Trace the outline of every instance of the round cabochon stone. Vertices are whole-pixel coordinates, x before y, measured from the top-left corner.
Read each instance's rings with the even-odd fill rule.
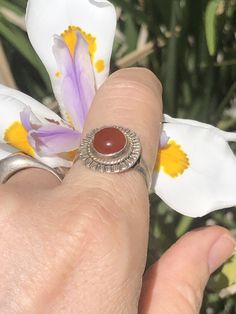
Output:
[[[114,154],[120,151],[125,147],[126,143],[126,138],[124,134],[118,129],[114,127],[107,127],[98,131],[95,135],[93,141],[93,146],[96,151],[101,154],[108,155]]]

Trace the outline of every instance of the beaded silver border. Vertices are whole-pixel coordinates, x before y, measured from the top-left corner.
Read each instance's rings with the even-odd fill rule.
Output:
[[[79,148],[79,153],[75,161],[82,160],[86,167],[99,172],[116,173],[123,172],[133,167],[139,161],[141,154],[141,144],[139,138],[136,133],[127,128],[119,126],[113,125],[111,126],[104,126],[100,128],[96,128],[89,133],[87,135],[82,141]],[[107,127],[111,127],[116,128],[122,132],[125,136],[126,140],[126,144],[124,148],[120,151],[114,154],[108,155],[98,153],[94,148],[92,143],[95,135],[98,131]]]

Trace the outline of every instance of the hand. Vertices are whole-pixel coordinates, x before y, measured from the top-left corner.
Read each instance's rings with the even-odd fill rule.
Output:
[[[203,291],[210,274],[226,260],[232,253],[235,242],[228,231],[219,227],[204,228],[187,234],[165,253],[161,258],[146,274],[142,280],[146,259],[149,220],[148,211],[149,206],[147,190],[142,176],[134,170],[121,174],[102,174],[87,169],[78,161],[67,175],[63,183],[59,184],[56,178],[45,170],[31,169],[19,172],[0,188],[0,224],[1,230],[0,253],[0,313],[71,313],[110,313],[163,313],[168,314],[199,313]],[[128,69],[119,71],[112,75],[98,92],[86,123],[84,134],[96,127],[115,124],[131,128],[140,136],[143,150],[142,155],[151,171],[156,158],[161,114],[161,87],[159,82],[151,72],[143,69]]]

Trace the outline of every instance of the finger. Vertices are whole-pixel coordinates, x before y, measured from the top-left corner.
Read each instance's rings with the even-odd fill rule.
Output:
[[[139,311],[140,314],[156,314],[160,313],[171,314],[180,314],[184,313],[193,314],[198,314],[200,309],[204,290],[210,275],[213,272],[232,255],[235,245],[235,241],[233,237],[228,231],[223,228],[215,226],[205,228],[197,229],[186,234],[161,257],[159,261],[150,268],[145,275],[140,302]]]
[[[138,298],[140,290],[143,271],[145,266],[148,235],[149,217],[149,207],[148,192],[143,177],[133,169],[117,174],[106,174],[93,171],[87,168],[79,161],[73,167],[66,177],[63,184],[59,189],[63,195],[68,195],[68,200],[80,217],[80,232],[87,234],[94,244],[90,249],[89,267],[94,270],[94,278],[93,286],[83,287],[83,291],[89,291],[93,297],[94,305],[104,303],[99,296],[112,294],[113,299],[125,298],[125,303],[135,304],[137,309]],[[142,149],[142,155],[151,173],[155,162],[159,140],[159,130],[162,104],[161,95],[161,86],[154,74],[145,69],[134,68],[119,71],[113,74],[98,91],[86,122],[83,136],[93,129],[104,126],[117,125],[132,129],[140,138]],[[90,281],[83,272],[79,274],[84,278],[83,283]],[[95,280],[101,278],[106,281],[106,286],[102,280]],[[122,304],[115,304],[120,308]]]

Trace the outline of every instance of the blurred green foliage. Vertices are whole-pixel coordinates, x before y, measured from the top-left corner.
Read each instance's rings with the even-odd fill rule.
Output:
[[[147,43],[151,43],[152,49],[140,57],[131,58],[128,65],[147,66],[161,79],[164,90],[164,108],[165,112],[175,116],[190,118],[217,125],[226,130],[236,130],[236,124],[236,27],[236,0],[229,0],[112,0],[116,6],[119,18],[111,65],[114,72],[122,63],[122,58],[134,52],[139,52]],[[5,14],[5,9],[9,10],[18,16],[24,17],[27,0],[0,0],[0,38],[7,56],[13,75],[19,89],[42,101],[48,96],[53,96],[47,73],[29,43],[25,31]],[[171,211],[157,196],[151,195],[151,215],[148,266],[157,259],[180,236],[193,228],[206,225],[218,224],[226,227],[236,234],[236,214],[235,209],[229,209],[216,212],[202,218],[194,219],[182,216]],[[223,268],[213,275],[207,288],[201,313],[231,314],[236,313],[235,295],[220,299],[219,292],[236,281],[236,258]]]

